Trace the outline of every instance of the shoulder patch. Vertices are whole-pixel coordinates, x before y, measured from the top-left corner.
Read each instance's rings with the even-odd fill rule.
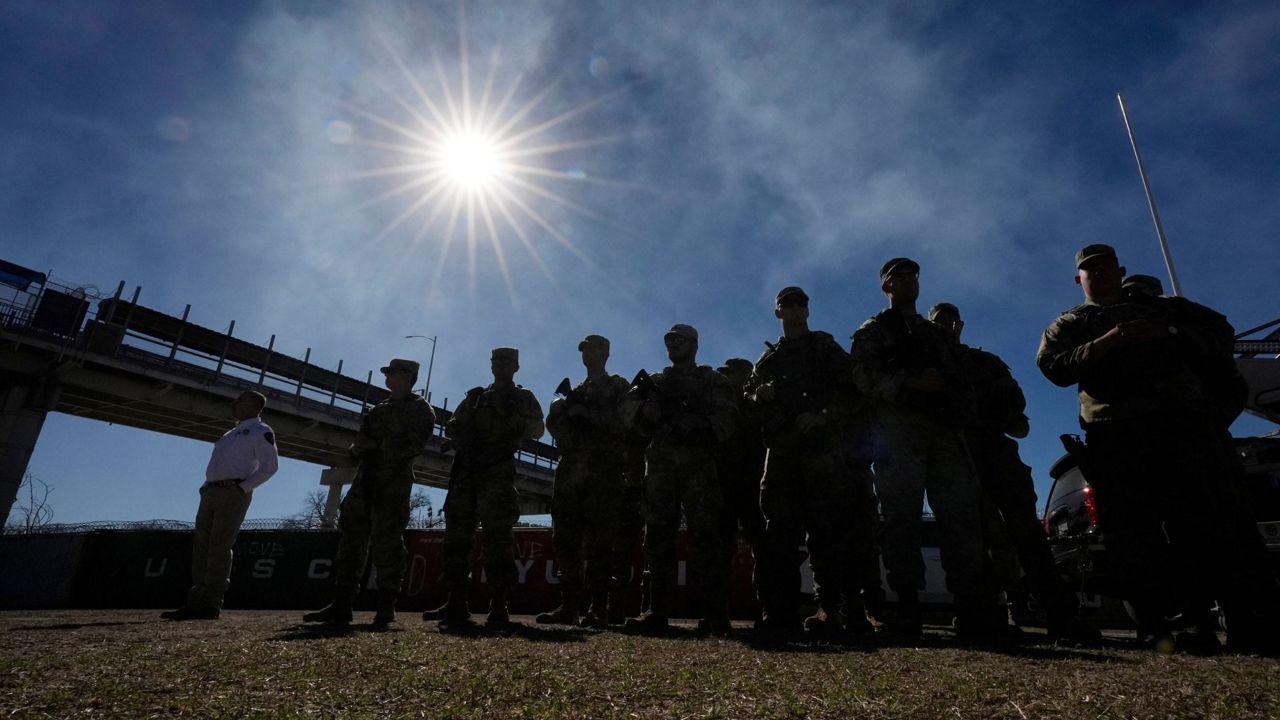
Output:
[[[264,439],[267,443],[271,445],[275,445],[275,437],[273,432],[268,431],[264,435]]]

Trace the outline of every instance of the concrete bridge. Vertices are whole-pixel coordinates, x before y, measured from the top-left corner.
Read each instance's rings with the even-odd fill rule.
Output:
[[[213,443],[230,427],[227,403],[247,388],[268,396],[264,419],[275,430],[280,456],[322,465],[321,482],[329,487],[327,515],[335,515],[343,483],[349,483],[355,469],[343,466],[364,410],[388,396],[386,388],[372,384],[372,371],[362,380],[342,374],[342,362],[335,371],[309,363],[310,349],[302,360],[274,351],[274,335],[266,347],[233,337],[234,320],[224,333],[187,322],[190,305],[179,318],[137,304],[140,287],[129,301],[122,299],[123,281],[113,296],[95,304],[84,290],[55,285],[41,274],[0,261],[0,281],[16,289],[12,299],[0,299],[0,517],[7,517],[48,412],[59,412]],[[526,441],[516,455],[521,513],[548,513],[557,450],[544,442]],[[446,488],[452,456],[441,453],[442,429],[450,414],[447,408],[435,407],[439,424],[426,452],[417,458],[413,469],[418,484]]]

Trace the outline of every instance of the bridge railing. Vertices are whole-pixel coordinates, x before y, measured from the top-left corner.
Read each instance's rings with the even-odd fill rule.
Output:
[[[223,384],[264,393],[276,407],[293,407],[308,413],[328,415],[347,422],[356,421],[367,408],[387,397],[389,391],[372,383],[372,370],[363,381],[342,374],[341,360],[336,371],[310,364],[310,348],[302,360],[274,351],[274,335],[266,348],[232,336],[234,321],[225,334],[187,322],[190,305],[179,318],[137,304],[140,287],[129,301],[120,299],[125,285],[122,281],[113,296],[98,301],[93,319],[86,319],[91,300],[97,300],[96,293],[46,280],[41,284],[9,293],[13,297],[0,297],[0,328],[66,348],[68,354],[84,357],[89,352],[103,354],[136,364],[194,379],[206,385]],[[519,465],[544,472],[555,468],[559,451],[552,445],[538,441],[524,441],[514,457]],[[435,407],[437,422],[434,433],[438,445],[451,414],[447,408]]]

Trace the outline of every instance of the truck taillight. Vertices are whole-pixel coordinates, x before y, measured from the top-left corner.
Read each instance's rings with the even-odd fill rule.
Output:
[[[1085,511],[1088,522],[1091,527],[1097,527],[1100,523],[1100,514],[1093,487],[1087,486],[1083,488],[1084,504]]]

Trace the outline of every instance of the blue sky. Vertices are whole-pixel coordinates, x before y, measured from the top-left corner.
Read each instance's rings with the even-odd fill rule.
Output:
[[[215,328],[236,320],[237,336],[275,346],[361,376],[393,355],[426,359],[430,346],[405,334],[439,336],[432,390],[437,402],[488,380],[488,350],[502,344],[521,348],[520,381],[547,402],[561,376],[582,374],[575,342],[589,332],[613,339],[612,370],[624,375],[664,365],[662,331],[677,321],[700,328],[702,362],[755,356],[779,332],[770,307],[777,288],[798,283],[812,296],[812,325],[843,340],[884,303],[875,273],[884,259],[905,254],[922,262],[922,307],[946,299],[966,314],[966,341],[1001,354],[1025,388],[1033,430],[1022,449],[1043,494],[1061,433],[1077,430],[1074,392],[1049,385],[1033,366],[1039,334],[1058,312],[1079,302],[1071,255],[1084,243],[1111,242],[1131,272],[1164,272],[1114,93],[1126,94],[1186,294],[1226,313],[1240,330],[1274,318],[1280,219],[1280,7],[1272,3],[788,3],[745,3],[489,2],[457,3],[218,2],[190,3],[9,2],[0,13],[0,256],[74,285],[142,285],[142,302]],[[425,224],[433,204],[392,226],[421,193],[384,195],[412,176],[360,177],[359,173],[404,164],[403,137],[372,118],[406,126],[426,112],[409,76],[440,104],[442,76],[459,99],[464,36],[474,100],[498,48],[493,94],[512,92],[507,115],[542,95],[515,127],[528,129],[579,110],[528,139],[524,147],[595,141],[531,160],[556,176],[530,176],[538,190],[510,188],[546,225],[514,210],[528,244],[499,220],[496,243],[511,270],[509,287],[483,225],[472,261],[462,233],[442,260],[446,223]],[[209,446],[52,414],[29,467],[51,485],[57,522],[192,517]],[[320,468],[286,460],[278,476],[257,492],[250,517],[290,516],[317,485]],[[1242,433],[1271,429],[1255,420]]]

